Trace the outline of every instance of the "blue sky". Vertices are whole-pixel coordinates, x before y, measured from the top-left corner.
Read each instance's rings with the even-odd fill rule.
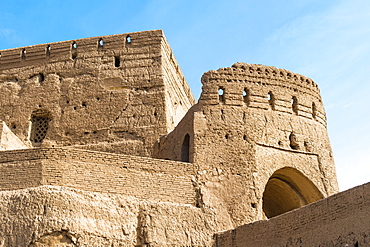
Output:
[[[258,63],[287,69],[311,78],[319,84],[328,117],[328,127],[335,158],[340,189],[343,190],[370,181],[370,133],[369,129],[370,117],[370,84],[369,80],[370,68],[370,3],[366,0],[297,0],[278,1],[272,0],[238,0],[230,1],[212,0],[184,1],[146,0],[136,1],[88,0],[73,1],[67,0],[2,1],[0,12],[0,49],[5,49],[36,44],[122,33],[158,29],[163,30],[188,81],[196,98],[199,97],[201,87],[200,78],[204,72],[222,67],[228,67],[237,62]]]

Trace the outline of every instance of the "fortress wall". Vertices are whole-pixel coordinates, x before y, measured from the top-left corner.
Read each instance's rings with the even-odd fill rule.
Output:
[[[42,169],[42,162],[39,160],[27,160],[23,161],[17,160],[19,161],[15,161],[8,163],[0,163],[0,172],[1,176],[0,183],[0,191],[11,190],[22,189],[26,188],[35,187],[42,185],[42,176],[43,178]]]
[[[36,146],[48,147],[57,146],[76,146],[82,148],[150,157],[155,140],[168,132],[173,123],[169,123],[169,114],[180,120],[193,102],[191,97],[187,100],[182,100],[191,94],[180,70],[175,71],[178,66],[175,60],[164,64],[163,53],[169,51],[162,30],[143,32],[97,37],[18,48],[1,51],[0,66],[0,94],[8,96],[0,98],[0,117],[23,142],[32,141],[31,115],[36,111],[48,116],[50,120],[48,131],[42,143],[32,143]],[[182,101],[182,106],[177,110],[172,108],[174,104]],[[172,98],[168,100],[171,90],[176,90],[177,94],[173,94]],[[22,57],[22,50],[26,51]],[[73,48],[74,42],[77,47]]]
[[[190,174],[194,171],[192,164],[174,161],[157,159],[146,157],[135,156],[94,151],[69,148],[37,148],[33,149],[27,149],[7,151],[2,151],[0,157],[0,163],[4,163],[17,161],[46,159],[59,160],[69,160],[69,159],[83,162],[104,163],[111,165],[115,165],[120,164],[128,168],[157,172],[179,175],[180,174]]]
[[[191,106],[195,104],[196,102],[192,94],[189,86],[185,78],[167,41],[163,38],[162,47],[162,66],[164,77],[164,82],[166,86],[166,109],[168,118],[167,123],[169,124],[168,128],[169,132],[173,130],[184,116]]]
[[[194,168],[191,164],[147,158],[73,149],[61,148],[49,149],[32,149],[12,151],[3,151],[0,160],[0,172],[5,175],[0,180],[0,184],[1,190],[12,190],[43,185],[54,185],[65,186],[90,191],[118,193],[138,197],[136,198],[158,201],[164,201],[195,205],[196,201],[196,193],[193,185],[194,173]]]
[[[169,173],[158,173],[141,170],[131,169],[125,168],[121,166],[116,166],[83,162],[67,161],[43,161],[43,185],[51,185],[64,186],[89,191],[109,193],[115,193],[146,200],[178,203],[196,205],[196,196],[195,189],[192,183],[190,176],[182,175],[176,175]]]
[[[129,51],[129,55],[128,60],[132,60],[133,56],[131,55],[140,55],[138,56],[144,59],[143,48],[157,45],[164,33],[160,30],[156,30],[154,31],[148,31],[122,34],[87,38],[58,42],[36,45],[25,47],[1,50],[0,65],[0,70],[19,68],[27,66],[31,66],[37,64],[41,64],[65,61],[71,61],[73,52],[77,54],[76,58],[80,57],[84,58],[89,57],[92,55],[105,54],[103,53],[111,49],[111,55],[124,55],[124,51]],[[101,39],[104,42],[102,46],[98,46]],[[130,42],[127,42],[127,37],[130,37]],[[74,43],[76,43],[76,48],[72,48]],[[157,52],[159,52],[160,47],[156,47],[158,48]],[[138,60],[136,56],[134,60]]]
[[[301,208],[267,220],[256,222],[238,227],[236,229],[217,234],[215,246],[219,247],[236,246],[366,246],[370,241],[370,184],[368,183],[343,192],[342,192]]]

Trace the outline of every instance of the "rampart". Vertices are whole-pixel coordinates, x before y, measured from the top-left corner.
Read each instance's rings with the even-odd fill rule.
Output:
[[[193,164],[180,162],[133,156],[92,151],[67,148],[46,148],[38,149],[31,149],[8,151],[2,151],[0,158],[0,190],[14,190],[45,185],[50,185],[63,186],[90,191],[116,193],[135,197],[139,199],[146,199],[154,201],[160,201],[173,202],[185,204],[196,205],[197,195],[195,181],[196,170]]]
[[[248,246],[252,247],[257,246],[352,246],[356,247],[361,246],[368,246],[370,239],[370,213],[369,209],[370,205],[370,184],[368,183],[351,189],[331,196],[317,202],[273,218],[268,220],[260,221],[238,227],[236,229],[217,234],[215,238],[215,247]]]

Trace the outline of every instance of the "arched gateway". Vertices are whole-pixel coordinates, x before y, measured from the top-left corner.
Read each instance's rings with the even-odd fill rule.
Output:
[[[273,217],[314,202],[324,198],[324,197],[318,189],[308,178],[295,168],[285,167],[274,172],[267,182],[263,195],[263,210],[266,216],[269,218]]]

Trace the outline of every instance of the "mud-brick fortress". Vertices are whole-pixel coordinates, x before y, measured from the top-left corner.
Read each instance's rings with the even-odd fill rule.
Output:
[[[202,77],[202,93],[197,103],[161,30],[157,30],[52,43],[0,51],[0,246],[256,246],[370,246],[370,184],[366,184],[338,194],[334,162],[326,127],[326,115],[317,84],[308,78],[283,69],[268,66],[237,63],[228,68],[208,71]]]

